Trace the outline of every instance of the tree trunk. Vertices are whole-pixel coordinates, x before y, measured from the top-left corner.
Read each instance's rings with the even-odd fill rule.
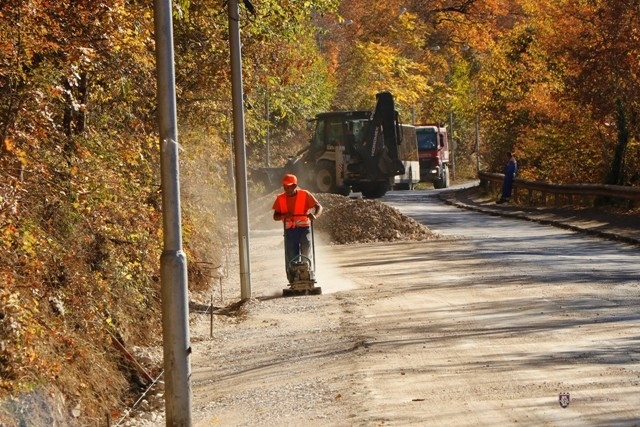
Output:
[[[625,109],[625,103],[619,99],[616,101],[617,117],[617,141],[614,153],[614,157],[612,163],[609,175],[607,179],[607,184],[614,185],[624,185],[624,158],[629,141],[629,129],[627,117]]]

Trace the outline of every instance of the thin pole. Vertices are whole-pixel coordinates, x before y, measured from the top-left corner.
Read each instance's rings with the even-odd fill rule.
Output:
[[[479,129],[479,116],[476,112],[475,125],[475,136],[476,154],[477,172],[480,172],[480,150]]]
[[[479,110],[478,103],[479,105],[478,90],[478,82],[476,76],[475,87],[475,102],[476,106],[475,127],[475,138],[476,160],[477,172],[479,173],[481,169],[480,154],[480,138]]]
[[[165,376],[165,391],[166,425],[185,427],[191,426],[190,346],[189,341],[188,313],[188,294],[187,261],[182,246],[178,151],[177,117],[176,108],[174,59],[173,54],[172,8],[170,0],[154,0],[154,20],[156,48],[157,89],[159,136],[161,148],[161,175],[164,249],[160,259],[164,366]]]
[[[311,223],[311,233],[312,239],[311,237],[312,245],[312,255],[313,259],[312,268],[315,274],[316,268],[316,263],[315,244],[315,240],[314,231],[313,220]]]
[[[455,182],[456,177],[455,158],[455,143],[453,133],[454,135],[453,122],[453,111],[450,111],[449,118],[449,129],[450,137],[449,143],[450,149],[452,177]]]
[[[238,0],[228,0],[228,19],[229,23],[232,82],[232,96],[234,131],[234,141],[236,185],[236,201],[238,220],[239,258],[240,266],[241,300],[251,298],[250,266],[248,214],[248,204],[246,166],[244,118],[242,70]]]
[[[266,129],[266,167],[270,167],[270,118],[269,97],[269,93],[268,88],[266,92],[265,107],[265,117],[267,122]]]

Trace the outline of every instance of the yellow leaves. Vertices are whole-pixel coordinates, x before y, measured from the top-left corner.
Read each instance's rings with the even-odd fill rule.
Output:
[[[0,306],[4,315],[3,320],[0,324],[0,354],[4,362],[0,368],[1,378],[0,387],[10,391],[19,390],[26,386],[41,374],[47,376],[60,372],[60,366],[57,362],[48,360],[41,353],[42,338],[45,332],[39,322],[38,300],[34,298],[26,298],[24,294],[4,288],[0,290]],[[5,377],[9,381],[4,381]]]
[[[13,224],[9,223],[2,230],[2,242],[5,249],[9,250],[13,246],[14,238],[17,234],[18,230]]]
[[[368,74],[362,73],[359,76],[361,87],[356,92],[360,95],[364,94],[363,101],[371,106],[377,92],[387,90],[393,93],[399,108],[407,110],[430,90],[428,80],[429,71],[424,64],[401,55],[396,47],[372,42],[362,42],[356,44],[356,53],[364,70],[369,70]]]
[[[36,256],[36,245],[38,241],[36,237],[32,235],[29,231],[24,231],[22,238],[22,250],[27,254],[32,256]]]
[[[8,314],[9,314],[19,307],[20,295],[16,292],[10,292],[5,288],[0,289],[0,304]]]
[[[24,343],[29,341],[29,336],[32,335],[33,329],[29,328],[25,328],[25,324],[29,324],[29,320],[32,316],[22,304],[22,296],[17,292],[10,292],[5,288],[0,291],[0,302],[4,315],[4,319],[0,326],[0,336],[6,337],[6,339],[12,342],[14,347],[19,349]]]
[[[397,25],[394,24],[394,29],[397,28],[397,40],[402,43],[407,45],[408,50],[418,49],[422,49],[424,45],[424,39],[423,35],[429,31],[424,21],[420,20],[415,13],[407,12],[400,15],[396,21]],[[412,52],[406,51],[407,56],[411,55]]]
[[[4,149],[7,153],[11,153],[18,159],[22,166],[27,166],[27,155],[23,150],[19,148],[13,139],[7,136],[4,141]]]
[[[16,151],[15,149],[16,158],[18,159],[22,166],[26,166],[27,164],[27,153],[22,150],[17,149]]]

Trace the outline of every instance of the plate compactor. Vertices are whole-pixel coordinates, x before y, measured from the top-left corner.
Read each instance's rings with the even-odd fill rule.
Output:
[[[289,287],[283,290],[283,296],[322,295],[322,288],[316,286],[315,271],[315,242],[313,230],[313,225],[311,225],[311,242],[312,256],[310,257],[301,254],[293,255],[287,253],[287,246],[285,241],[285,256],[287,276],[289,280]]]

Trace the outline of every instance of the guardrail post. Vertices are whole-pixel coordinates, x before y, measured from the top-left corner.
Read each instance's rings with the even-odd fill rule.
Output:
[[[492,182],[486,179],[482,178],[480,180],[479,186],[482,191],[488,192],[490,188],[491,183]]]

